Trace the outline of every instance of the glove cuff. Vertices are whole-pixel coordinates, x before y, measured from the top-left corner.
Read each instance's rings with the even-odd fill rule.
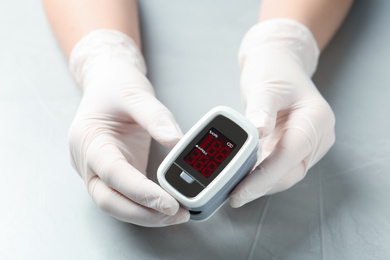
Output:
[[[71,72],[77,84],[81,90],[85,90],[84,87],[88,72],[92,68],[96,65],[106,62],[117,57],[124,59],[131,65],[138,69],[141,73],[145,75],[147,71],[143,56],[135,42],[127,35],[121,32],[113,30],[98,29],[100,30],[93,30],[83,37],[74,47],[70,55],[69,66]]]
[[[259,23],[254,26],[247,32],[242,41],[239,51],[238,58],[239,64],[241,68],[244,66],[247,55],[264,45],[272,45],[286,50],[293,54],[300,63],[307,74],[311,77],[314,73],[316,69],[320,52],[316,41],[312,33],[306,26],[295,20],[284,18],[274,18],[276,19],[267,20]]]

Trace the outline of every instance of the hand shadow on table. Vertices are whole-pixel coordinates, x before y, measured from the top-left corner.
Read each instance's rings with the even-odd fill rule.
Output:
[[[337,221],[337,213],[343,209],[348,203],[348,198],[358,193],[357,188],[353,184],[353,176],[339,173],[344,169],[344,162],[337,153],[343,153],[343,148],[337,142],[331,150],[318,164],[311,169],[305,179],[289,190],[275,195],[259,199],[239,209],[233,209],[227,204],[208,221],[199,223],[191,222],[181,225],[162,228],[146,228],[128,225],[129,236],[135,232],[140,238],[137,248],[148,259],[266,259],[275,258],[282,259],[298,257],[304,255],[312,259],[321,259],[327,237],[324,233],[326,223]],[[333,108],[333,98],[337,97],[338,86],[334,86],[334,79],[342,77],[340,73],[352,54],[356,43],[363,37],[371,16],[374,2],[361,0],[355,2],[346,20],[330,44],[321,56],[319,67],[313,79],[317,87]],[[151,162],[147,172],[155,173],[168,150],[153,142],[151,148]],[[340,185],[329,185],[324,188],[324,180],[328,181],[335,177]],[[152,174],[151,179],[156,181],[156,175]]]

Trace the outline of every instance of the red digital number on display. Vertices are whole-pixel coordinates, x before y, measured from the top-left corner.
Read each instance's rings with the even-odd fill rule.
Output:
[[[193,150],[185,157],[185,161],[204,176],[209,177],[227,157],[230,154],[234,147],[234,144],[228,139],[213,128],[212,128],[206,136],[201,140],[200,144],[197,144]]]

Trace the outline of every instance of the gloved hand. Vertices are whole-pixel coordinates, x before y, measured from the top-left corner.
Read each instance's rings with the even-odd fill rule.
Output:
[[[247,33],[242,42],[239,52],[239,62],[242,69],[241,84],[242,97],[245,105],[246,116],[258,129],[262,151],[261,163],[234,189],[230,196],[230,203],[232,207],[239,207],[264,195],[268,195],[288,189],[303,178],[310,167],[323,157],[333,144],[335,140],[334,126],[335,118],[331,108],[318,91],[310,78],[316,69],[319,53],[315,39],[307,27],[294,20],[281,18],[262,22],[256,25]]]
[[[70,66],[73,76],[84,93],[76,115],[69,132],[69,141],[72,164],[84,181],[91,196],[101,209],[120,220],[144,226],[164,226],[186,222],[189,218],[189,211],[180,207],[177,201],[158,185],[151,181],[145,176],[151,136],[165,146],[172,147],[178,142],[182,134],[171,112],[156,99],[151,85],[145,76],[146,70],[142,55],[133,41],[126,35],[117,31],[107,30],[97,30],[91,32],[78,42],[71,53]]]

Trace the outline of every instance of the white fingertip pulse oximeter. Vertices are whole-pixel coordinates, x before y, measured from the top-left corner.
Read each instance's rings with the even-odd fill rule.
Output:
[[[158,168],[157,176],[160,185],[190,211],[190,218],[194,220],[205,220],[220,208],[224,203],[233,189],[253,167],[257,161],[258,147],[258,132],[255,126],[242,115],[229,107],[216,107],[210,111],[193,126],[167,156]]]

